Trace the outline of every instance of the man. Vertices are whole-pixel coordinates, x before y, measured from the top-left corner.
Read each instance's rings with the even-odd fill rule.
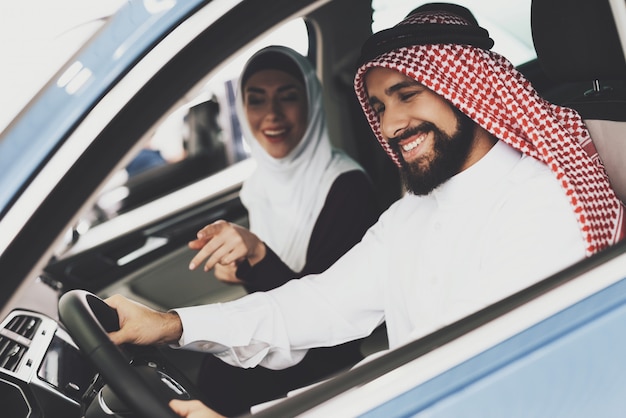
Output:
[[[259,292],[228,303],[178,309],[167,313],[156,312],[117,296],[107,300],[120,314],[121,331],[110,334],[113,341],[143,344],[176,343],[185,348],[211,352],[231,364],[243,367],[285,368],[299,361],[308,348],[334,345],[366,336],[385,320],[391,349],[429,333],[517,291],[621,239],[622,206],[610,188],[602,170],[579,143],[589,141],[589,135],[577,113],[544,102],[508,61],[489,50],[494,43],[466,9],[455,5],[433,4],[418,8],[397,26],[372,36],[364,46],[355,81],[356,92],[374,133],[401,171],[408,194],[390,207],[357,245],[324,273],[289,282],[269,292]],[[183,417],[188,404],[174,405]]]

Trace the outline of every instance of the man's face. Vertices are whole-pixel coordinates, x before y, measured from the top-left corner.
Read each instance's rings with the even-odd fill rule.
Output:
[[[375,67],[369,70],[364,78],[371,106],[379,117],[381,133],[401,162],[401,172],[405,185],[410,192],[419,195],[425,195],[450,178],[475,162],[469,157],[474,139],[475,123],[440,96],[403,74],[393,70]]]

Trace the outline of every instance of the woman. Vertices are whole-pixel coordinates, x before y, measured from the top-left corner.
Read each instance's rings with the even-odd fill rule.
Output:
[[[219,221],[204,228],[188,246],[200,252],[191,260],[190,268],[194,269],[204,262],[204,270],[215,269],[215,276],[222,281],[242,284],[248,292],[271,290],[292,279],[324,271],[356,243],[376,220],[380,212],[370,180],[358,164],[343,153],[332,148],[326,129],[321,86],[314,70],[305,57],[286,47],[272,46],[260,50],[248,61],[240,78],[237,99],[237,110],[244,134],[258,167],[242,187],[241,199],[249,214],[250,230],[224,221]],[[270,370],[259,366],[252,369],[243,369],[229,365],[212,356],[207,357],[200,376],[199,386],[208,397],[208,406],[225,415],[236,415],[247,412],[251,406],[283,396],[290,390],[316,382],[353,365],[361,359],[360,343],[356,341],[339,346],[310,350],[302,361],[295,366],[281,370]]]

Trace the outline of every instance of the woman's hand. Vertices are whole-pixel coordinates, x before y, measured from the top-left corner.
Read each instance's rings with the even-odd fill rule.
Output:
[[[217,413],[210,409],[201,402],[197,400],[189,400],[189,401],[173,399],[169,404],[170,408],[176,413],[182,417],[187,418],[224,418],[223,416]]]
[[[220,263],[220,276],[234,278],[231,267],[247,258],[251,266],[264,259],[266,252],[265,244],[254,234],[245,228],[225,221],[220,220],[207,226],[198,232],[197,239],[189,242],[189,248],[200,251],[191,261],[189,267],[192,271],[204,261],[204,271],[208,271]]]
[[[110,339],[116,344],[130,343],[140,345],[149,345],[156,344],[173,343],[179,340],[182,335],[182,324],[178,315],[174,312],[159,312],[148,307],[128,299],[120,295],[114,295],[104,300],[107,304],[116,310],[119,318],[119,330],[108,334]]]
[[[214,274],[217,279],[223,282],[231,284],[242,284],[243,282],[236,276],[237,270],[237,264],[233,262],[225,265],[219,263],[214,266]]]

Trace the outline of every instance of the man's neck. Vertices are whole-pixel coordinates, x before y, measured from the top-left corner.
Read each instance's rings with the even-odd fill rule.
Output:
[[[462,171],[470,167],[486,155],[497,142],[497,138],[478,125],[476,125],[474,135],[473,143],[469,151],[467,159],[461,170]]]

